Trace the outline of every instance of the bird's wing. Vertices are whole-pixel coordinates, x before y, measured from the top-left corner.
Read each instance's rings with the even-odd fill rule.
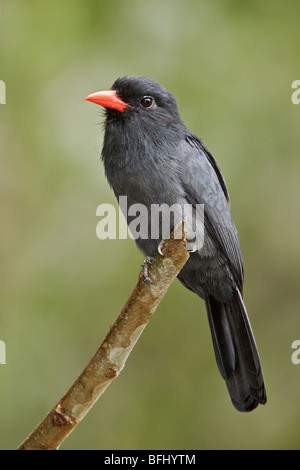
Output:
[[[220,169],[218,165],[213,157],[200,139],[192,135],[188,135],[182,145],[180,151],[184,154],[180,175],[181,183],[184,189],[186,198],[191,205],[204,204],[205,224],[205,228],[210,237],[217,246],[225,255],[232,270],[241,291],[242,290],[244,274],[242,256],[237,231],[231,215],[229,197],[228,191]]]

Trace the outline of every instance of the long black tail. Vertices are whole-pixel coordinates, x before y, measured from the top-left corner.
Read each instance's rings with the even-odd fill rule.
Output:
[[[266,394],[260,361],[255,341],[244,303],[241,294],[237,288],[230,302],[225,303],[221,303],[210,296],[206,299],[206,304],[209,322],[211,330],[217,364],[221,374],[226,382],[232,402],[236,409],[242,412],[248,412],[253,410],[260,404],[266,404]]]

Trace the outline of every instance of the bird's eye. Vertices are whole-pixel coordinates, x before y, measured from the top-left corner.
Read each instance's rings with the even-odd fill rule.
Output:
[[[141,104],[143,107],[148,108],[152,106],[154,102],[154,99],[152,97],[148,96],[144,96],[141,100]]]

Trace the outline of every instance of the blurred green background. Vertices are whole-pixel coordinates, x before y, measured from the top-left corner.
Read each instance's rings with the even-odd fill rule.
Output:
[[[95,352],[134,287],[143,258],[132,240],[97,240],[96,235],[96,207],[103,202],[116,203],[104,176],[100,159],[103,131],[103,114],[97,106],[84,102],[83,98],[92,91],[109,88],[116,78],[123,75],[145,75],[159,81],[177,96],[182,118],[206,143],[220,164],[230,190],[232,210],[239,232],[245,263],[245,299],[262,359],[269,403],[246,416],[235,411],[216,366],[203,302],[175,281],[136,346],[123,371],[84,420],[64,443],[61,449],[300,449],[300,366],[291,364],[292,342],[300,337],[299,287],[300,279],[299,149],[300,107],[291,103],[292,82],[300,78],[299,2],[260,1],[158,0],[97,1],[65,0],[39,1],[3,0],[0,24],[0,77],[7,85],[6,105],[0,105],[0,337],[7,345],[7,365],[0,365],[0,449],[15,449],[69,387]]]

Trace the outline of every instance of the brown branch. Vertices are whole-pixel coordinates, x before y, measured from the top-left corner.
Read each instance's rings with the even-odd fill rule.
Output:
[[[139,276],[138,283],[119,316],[113,325],[100,347],[83,372],[68,391],[20,446],[18,450],[56,450],[71,432],[80,422],[110,384],[121,372],[131,351],[169,287],[188,259],[189,255],[185,248],[184,228],[182,223],[182,239],[174,239],[172,235],[164,244],[163,249],[164,256],[158,254],[151,263],[148,269],[148,275],[152,282],[146,281],[142,270]]]

